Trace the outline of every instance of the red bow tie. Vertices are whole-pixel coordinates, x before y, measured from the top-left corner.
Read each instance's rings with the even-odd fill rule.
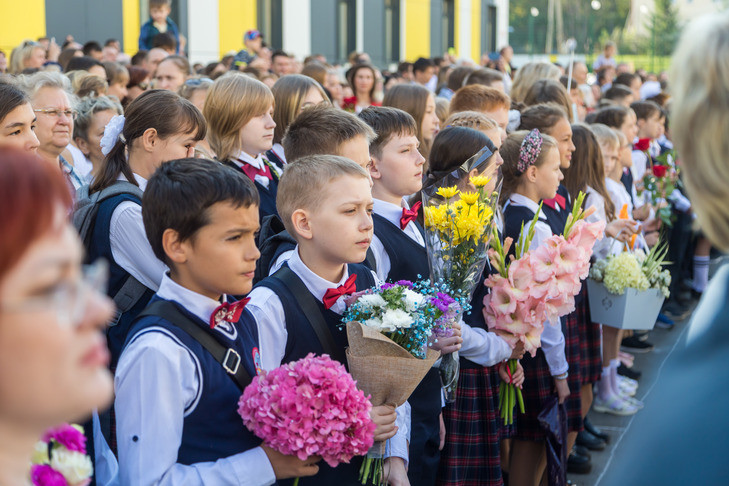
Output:
[[[241,161],[242,165],[241,169],[251,180],[255,182],[255,177],[258,175],[266,178],[269,180],[273,179],[272,175],[268,166],[264,163],[260,169],[246,162]]]
[[[400,221],[400,226],[403,231],[408,223],[417,219],[418,213],[421,206],[421,202],[416,202],[411,209],[403,208],[402,211],[402,215]]]
[[[550,207],[550,208],[555,209],[558,204],[561,209],[566,209],[566,199],[562,195],[558,194],[553,198],[543,200],[543,203]]]
[[[345,283],[335,288],[331,288],[326,291],[323,297],[322,301],[326,309],[330,309],[340,297],[354,293],[356,290],[355,279],[356,281],[356,274],[351,274],[345,282]]]
[[[213,329],[223,322],[236,323],[239,319],[246,305],[250,300],[249,298],[245,298],[232,303],[225,302],[216,308],[211,315],[210,320],[210,328]]]

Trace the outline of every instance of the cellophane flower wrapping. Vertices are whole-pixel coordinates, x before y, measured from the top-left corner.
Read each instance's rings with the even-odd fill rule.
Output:
[[[47,431],[42,438],[36,445],[34,453],[31,459],[31,482],[37,486],[84,486],[90,483],[90,479],[93,473],[93,465],[91,460],[86,454],[86,439],[82,426],[67,424],[63,424]]]
[[[491,192],[487,189],[492,178],[485,176],[469,177],[469,168],[474,164],[467,162],[461,168],[437,181],[433,181],[422,190],[423,198],[425,238],[429,261],[430,277],[433,282],[445,282],[455,295],[465,301],[469,302],[487,261],[489,242],[491,237],[498,198],[498,190]],[[440,369],[446,401],[454,402],[459,372],[458,352],[442,356]],[[475,155],[473,159],[483,156],[483,151]]]
[[[255,377],[240,398],[238,411],[246,427],[263,440],[264,444],[286,455],[294,455],[303,460],[311,456],[319,456],[332,467],[348,462],[355,456],[364,455],[372,445],[376,426],[370,418],[371,403],[362,391],[358,389],[352,377],[343,366],[326,355],[320,356],[309,354],[304,358],[284,365]]]
[[[493,267],[499,272],[486,278],[486,286],[492,290],[484,299],[484,317],[489,328],[515,348],[520,341],[533,358],[541,344],[541,337],[546,321],[559,326],[558,318],[575,310],[574,298],[581,290],[582,280],[588,276],[593,246],[604,230],[605,223],[601,221],[588,223],[583,218],[595,210],[582,211],[581,206],[585,195],[581,193],[576,200],[563,235],[554,235],[545,240],[535,249],[529,250],[539,212],[522,232],[516,245],[513,259],[506,258],[513,242],[511,238],[506,238],[503,246],[497,238],[492,241],[492,248],[489,252]],[[513,421],[513,409],[518,401],[522,413],[524,412],[521,394],[513,385],[501,383],[501,415],[507,425]],[[515,360],[510,360],[509,367],[512,373],[515,369]]]

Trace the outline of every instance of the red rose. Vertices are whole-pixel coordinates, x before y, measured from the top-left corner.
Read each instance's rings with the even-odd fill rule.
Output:
[[[667,170],[667,167],[662,165],[654,165],[652,170],[655,177],[659,178],[663,178],[666,174]]]
[[[650,146],[650,139],[648,138],[642,138],[638,140],[638,142],[634,144],[633,149],[636,150],[642,151],[644,152],[648,150]]]

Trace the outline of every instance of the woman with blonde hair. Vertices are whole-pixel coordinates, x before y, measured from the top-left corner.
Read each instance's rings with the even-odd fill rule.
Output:
[[[511,98],[513,102],[520,103],[524,102],[527,93],[536,82],[540,80],[547,79],[559,81],[561,74],[559,68],[550,63],[544,62],[531,62],[526,64],[517,70],[510,93]]]
[[[433,140],[440,129],[439,120],[436,111],[436,105],[434,96],[428,89],[420,85],[414,84],[401,84],[393,87],[387,92],[383,101],[383,106],[388,106],[400,109],[408,113],[415,119],[418,129],[417,137],[420,143],[419,150],[426,159],[426,170],[428,157]]]
[[[9,74],[20,74],[26,69],[41,69],[46,61],[46,52],[41,44],[30,40],[27,40],[12,50],[8,70]]]
[[[309,107],[323,103],[331,104],[321,84],[306,75],[292,74],[281,77],[273,86],[272,91],[274,98],[274,108],[273,119],[276,124],[274,131],[273,144],[272,149],[266,152],[267,159],[281,167],[287,163],[283,147],[281,144],[288,127],[303,110]]]
[[[276,124],[274,120],[274,97],[271,91],[265,84],[242,73],[232,72],[217,78],[208,92],[203,113],[208,123],[208,143],[220,161],[246,174],[254,183],[260,195],[260,220],[271,214],[277,214],[276,207],[277,184],[282,169],[269,161],[265,156],[266,152],[272,148]]]

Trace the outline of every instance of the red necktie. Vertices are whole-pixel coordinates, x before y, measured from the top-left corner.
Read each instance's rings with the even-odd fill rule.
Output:
[[[335,288],[331,288],[326,291],[323,297],[322,301],[326,309],[330,309],[340,297],[354,293],[356,290],[355,279],[356,281],[356,274],[351,274],[345,283]]]
[[[411,209],[403,208],[402,211],[402,215],[400,220],[400,224],[401,230],[404,230],[408,223],[417,219],[418,213],[421,206],[421,202],[416,202]]]
[[[249,298],[245,298],[232,303],[225,302],[216,308],[211,315],[210,320],[210,328],[212,329],[223,322],[236,323],[239,319],[246,305],[250,300]]]
[[[551,199],[547,199],[543,200],[543,203],[550,207],[550,208],[555,209],[558,204],[561,209],[566,209],[566,200],[562,195],[558,194],[553,198]]]
[[[243,171],[251,180],[255,182],[255,176],[259,175],[268,179],[269,180],[273,179],[272,175],[268,166],[264,163],[260,169],[248,163],[240,161],[243,163],[241,168]]]

